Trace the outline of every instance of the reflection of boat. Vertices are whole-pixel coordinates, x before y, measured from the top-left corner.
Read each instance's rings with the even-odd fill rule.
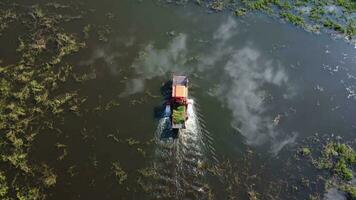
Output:
[[[171,121],[172,129],[185,129],[185,123],[188,118],[187,110],[188,106],[188,78],[185,76],[173,76],[172,89],[172,94],[170,99],[166,107],[166,113],[168,113],[170,117]]]

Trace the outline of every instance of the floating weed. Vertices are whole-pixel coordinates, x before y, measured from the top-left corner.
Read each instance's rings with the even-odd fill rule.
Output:
[[[153,191],[154,181],[158,181],[159,179],[159,175],[154,168],[143,168],[145,169],[140,169],[138,170],[138,174],[140,175],[137,181],[137,182],[143,190],[147,193],[151,192]]]
[[[16,188],[16,196],[18,200],[40,200],[45,198],[41,193],[39,188],[31,187],[27,187],[29,188]]]
[[[308,147],[303,147],[298,150],[299,155],[305,156],[305,148],[308,148],[307,154],[311,161],[314,167],[321,170],[326,170],[330,173],[325,175],[325,173],[318,175],[319,179],[325,181],[322,181],[326,190],[330,190],[331,188],[335,188],[346,193],[349,199],[356,199],[356,187],[350,182],[353,178],[354,171],[353,170],[355,166],[356,162],[356,153],[350,145],[350,144],[341,143],[339,140],[338,142],[328,139],[324,140],[318,136],[314,136],[310,141],[313,146],[313,151]],[[304,186],[308,187],[310,183],[309,180],[307,185]]]
[[[210,8],[215,11],[221,11],[225,8],[226,4],[222,1],[220,0],[216,0],[218,1],[213,1],[215,2],[211,3]]]
[[[121,141],[118,135],[110,134],[106,137],[111,138],[112,138],[115,142],[120,143]]]
[[[55,145],[57,149],[62,150],[62,154],[58,157],[58,160],[63,160],[68,154],[67,149],[67,145],[59,143],[58,143]]]
[[[138,153],[139,153],[143,156],[145,157],[146,156],[146,152],[141,148],[137,147],[139,148],[136,149]]]
[[[237,8],[235,11],[235,15],[237,16],[241,16],[239,17],[246,15],[247,13],[247,9],[245,8]]]
[[[105,109],[106,111],[110,110],[114,107],[116,107],[120,105],[120,103],[115,100],[113,100],[109,101],[104,107],[104,111]]]
[[[158,175],[155,169],[153,168],[143,168],[145,169],[140,169],[138,170],[139,174],[145,177],[154,177],[159,178],[157,177]]]
[[[6,10],[0,10],[0,36],[2,35],[4,31],[8,28],[10,24],[16,20],[17,16],[17,15],[13,10],[9,9],[4,9]]]
[[[70,166],[67,171],[68,174],[72,177],[73,177],[78,173],[74,170],[76,170],[76,166],[74,165],[72,166]]]
[[[105,26],[100,26],[96,29],[98,29],[97,32],[98,38],[99,40],[104,42],[108,42],[109,38],[108,38],[112,31],[111,27],[108,25],[103,25]]]
[[[43,165],[41,170],[42,174],[42,180],[45,186],[47,187],[51,187],[55,185],[57,181],[57,176],[53,171],[53,169],[50,169],[48,165],[44,164]]]
[[[310,148],[306,147],[304,147],[300,149],[299,152],[299,153],[304,156],[308,156],[312,153],[311,152]]]
[[[0,132],[0,149],[1,153],[0,158],[1,165],[0,176],[0,199],[36,200],[45,198],[43,193],[46,188],[54,186],[57,180],[57,176],[49,166],[29,161],[32,144],[43,130],[54,130],[62,133],[55,125],[52,116],[61,117],[65,110],[80,114],[81,106],[87,98],[78,96],[77,91],[62,88],[63,83],[73,79],[73,67],[62,60],[85,47],[85,43],[78,38],[76,34],[67,32],[58,25],[63,22],[68,22],[79,17],[64,16],[57,13],[49,13],[47,7],[52,7],[56,9],[65,8],[61,4],[49,3],[44,6],[35,5],[24,9],[16,4],[10,4],[6,6],[14,8],[8,9],[4,6],[0,8],[0,37],[13,21],[19,21],[25,30],[18,35],[18,45],[16,49],[19,59],[13,63],[5,66],[0,66],[0,73],[1,77],[0,84]],[[63,151],[57,160],[63,160],[67,153],[66,146],[62,144],[56,144],[57,148]],[[10,186],[6,184],[8,173],[1,169],[12,169],[11,174],[16,174]],[[82,73],[76,76],[81,77]]]
[[[330,142],[325,145],[322,152],[321,151],[322,156],[318,159],[314,159],[313,162],[315,166],[321,169],[327,169],[332,171],[339,175],[342,179],[347,180],[351,180],[353,177],[353,175],[351,167],[355,164],[356,164],[356,152],[349,146],[345,144],[336,143],[334,142]]]
[[[288,1],[280,0],[256,0],[252,1],[244,0],[233,1],[217,0],[212,1],[210,0],[199,0],[195,2],[199,5],[204,5],[208,8],[214,11],[220,11],[229,9],[234,11],[236,16],[240,17],[252,12],[261,11],[266,13],[272,16],[276,16],[281,18],[305,29],[312,32],[319,33],[321,27],[323,27],[327,30],[330,30],[338,34],[345,36],[345,38],[352,42],[356,34],[355,20],[356,2],[349,0],[331,0],[327,1],[303,0],[294,1],[286,0]],[[181,4],[186,4],[188,1],[177,1]],[[329,8],[335,8],[332,10]]]
[[[341,186],[340,185],[339,189],[347,194],[350,199],[356,199],[356,186],[354,185],[349,184],[345,184]]]
[[[141,143],[139,141],[132,138],[127,138],[129,139],[126,139],[127,144],[130,146],[137,145]]]
[[[254,190],[250,190],[249,192],[248,190],[248,196],[249,200],[258,200],[259,198],[258,199],[259,194],[255,191]]]
[[[112,169],[114,174],[117,179],[119,184],[121,185],[127,178],[127,174],[126,173],[121,167],[119,162],[117,161],[112,164]]]
[[[4,172],[0,171],[0,195],[1,199],[6,199],[8,191],[9,191],[9,188],[7,182],[6,177]]]
[[[58,64],[65,55],[68,55],[77,51],[85,46],[85,43],[78,43],[73,35],[72,35],[65,33],[58,33],[56,36],[55,40],[59,48],[59,54],[54,57],[51,63],[52,64]]]
[[[93,25],[89,24],[85,26],[83,30],[85,40],[86,39],[88,39],[90,35],[90,32],[92,28],[92,26]]]

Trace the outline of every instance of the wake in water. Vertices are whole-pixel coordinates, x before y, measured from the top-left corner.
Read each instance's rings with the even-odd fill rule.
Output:
[[[203,130],[202,125],[205,126],[203,122],[200,118],[196,108],[196,104],[194,103],[188,105],[188,119],[186,122],[186,129],[179,130],[178,137],[177,139],[162,137],[168,135],[171,130],[169,117],[165,117],[160,120],[155,135],[156,143],[155,156],[153,160],[153,166],[156,176],[155,184],[152,190],[155,198],[184,199],[205,199],[208,193],[204,180],[205,176],[204,166],[207,161],[209,156],[215,157],[214,151],[211,144],[212,140],[208,132]]]

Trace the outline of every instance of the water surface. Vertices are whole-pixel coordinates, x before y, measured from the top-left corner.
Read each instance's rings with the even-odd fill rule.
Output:
[[[246,188],[252,188],[258,192],[266,191],[270,183],[286,176],[280,170],[289,155],[286,150],[305,138],[316,133],[354,139],[356,111],[356,52],[354,47],[341,40],[335,40],[323,33],[316,35],[264,15],[257,13],[238,18],[229,13],[209,13],[204,9],[195,5],[179,6],[149,1],[133,1],[129,0],[115,1],[107,0],[99,4],[95,1],[80,2],[84,7],[94,9],[96,15],[78,20],[79,24],[105,23],[112,29],[107,42],[89,41],[84,52],[72,58],[71,62],[84,69],[90,67],[94,69],[96,78],[80,86],[80,94],[89,97],[85,106],[90,110],[101,102],[117,101],[121,104],[105,112],[86,112],[79,118],[69,114],[58,123],[65,137],[42,136],[34,151],[36,156],[54,165],[58,176],[57,184],[51,192],[50,199],[146,199],[151,198],[208,199],[210,188],[218,200],[227,197],[217,178],[211,178],[203,167],[205,163],[218,164],[228,159],[241,165],[234,171],[246,171],[248,177],[259,176],[263,179],[256,185],[243,186],[244,182],[252,183],[242,178],[240,198],[247,198]],[[177,141],[162,141],[159,136],[166,122],[161,117],[161,109],[167,90],[165,86],[173,74],[188,75],[190,80],[190,97],[195,100],[189,129],[182,132]],[[128,179],[120,185],[113,175],[112,165],[117,161],[128,175]],[[67,145],[68,154],[62,162],[56,158],[61,154],[54,145],[59,142]],[[248,166],[239,161],[245,153],[251,150],[255,152]],[[155,174],[155,178],[143,178],[137,170],[148,169]],[[306,198],[307,194],[297,191],[292,198]],[[138,183],[142,184],[150,192],[145,192]],[[75,25],[67,28],[77,32]],[[131,140],[139,141],[139,144],[130,144]],[[7,55],[6,50],[2,50],[0,55]],[[112,19],[108,19],[108,14],[113,15]]]

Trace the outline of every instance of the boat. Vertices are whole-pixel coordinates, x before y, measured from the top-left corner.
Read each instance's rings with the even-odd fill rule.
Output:
[[[188,78],[185,76],[178,76],[174,75],[172,81],[172,90],[171,97],[169,101],[166,106],[166,113],[169,113],[171,121],[171,128],[174,130],[184,129],[186,128],[186,124],[185,124],[188,118],[188,116],[187,111],[189,102],[188,99]]]

